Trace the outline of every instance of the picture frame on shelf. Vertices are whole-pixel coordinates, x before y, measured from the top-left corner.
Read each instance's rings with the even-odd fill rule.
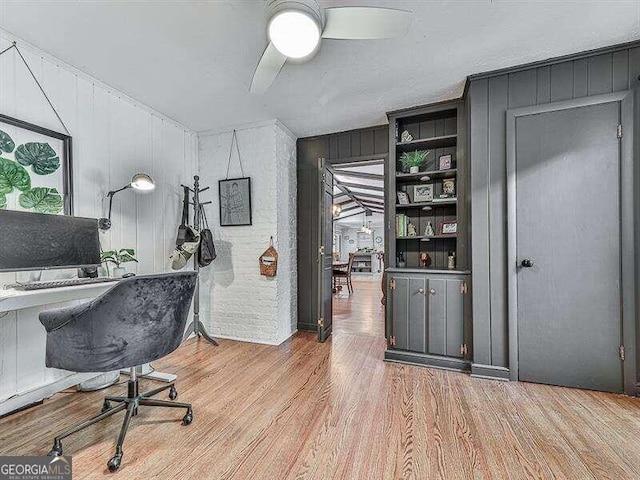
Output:
[[[455,221],[442,221],[440,231],[441,235],[453,235],[457,234],[457,220]]]
[[[411,142],[413,140],[413,136],[407,131],[409,130],[404,130],[401,134],[401,139],[399,140],[403,143]]]
[[[456,196],[456,178],[450,178],[442,180],[442,191],[441,198],[450,198]]]
[[[407,193],[406,192],[398,191],[397,194],[398,204],[405,205],[407,205],[411,203],[410,199]]]
[[[438,170],[442,171],[443,170],[450,170],[452,167],[452,157],[451,153],[446,155],[441,155],[439,158],[438,166]]]
[[[423,185],[415,185],[414,188],[414,199],[413,197],[414,202],[425,202],[432,201],[434,197],[434,184],[425,184]]]

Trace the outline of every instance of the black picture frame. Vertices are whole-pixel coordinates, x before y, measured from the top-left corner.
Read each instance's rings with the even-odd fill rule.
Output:
[[[237,178],[219,180],[219,200],[220,226],[224,227],[231,226],[248,226],[252,225],[251,180],[250,176]],[[237,193],[233,193],[234,184],[237,185]]]
[[[0,114],[0,131],[3,123],[62,141],[61,163],[63,182],[63,192],[61,192],[63,199],[63,215],[73,216],[73,186],[72,163],[72,137],[68,135],[37,125],[8,116]]]

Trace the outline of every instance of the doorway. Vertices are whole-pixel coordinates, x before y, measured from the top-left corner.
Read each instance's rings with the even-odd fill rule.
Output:
[[[508,260],[510,265],[509,288],[510,365],[512,379],[572,387],[617,392],[632,388],[625,380],[635,376],[632,360],[625,363],[625,341],[631,344],[635,334],[633,208],[633,171],[630,138],[624,138],[622,131],[632,132],[632,96],[622,93],[507,111],[508,171]]]
[[[384,221],[385,217],[384,168],[385,158],[380,159],[332,164],[330,170],[334,181],[333,188],[333,270],[332,274],[333,318],[334,331],[355,334],[360,333],[384,335],[383,308],[381,302],[383,292],[382,287],[382,277],[384,269]]]

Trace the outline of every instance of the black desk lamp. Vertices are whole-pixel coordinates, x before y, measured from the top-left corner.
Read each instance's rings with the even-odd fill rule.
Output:
[[[99,218],[99,228],[102,230],[108,230],[111,226],[111,220],[112,204],[114,195],[129,188],[132,188],[137,191],[150,191],[154,189],[155,185],[152,177],[144,173],[137,173],[132,178],[130,183],[119,189],[108,192],[107,196],[109,199],[109,203],[108,218]]]

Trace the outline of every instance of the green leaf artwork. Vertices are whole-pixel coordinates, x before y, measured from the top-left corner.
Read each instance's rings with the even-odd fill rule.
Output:
[[[56,188],[38,187],[34,187],[27,192],[20,194],[18,201],[21,206],[26,209],[33,209],[36,213],[55,214],[62,212],[63,208],[63,201],[62,197],[58,192]]]
[[[0,153],[4,152],[9,153],[13,152],[14,148],[15,148],[15,144],[11,137],[4,131],[0,130]]]
[[[31,181],[28,172],[20,165],[10,160],[0,157],[0,194],[7,194],[12,192],[16,188],[22,192],[29,190],[31,186]]]
[[[33,142],[29,142],[22,145],[18,146],[15,152],[15,157],[18,162],[25,166],[31,166],[34,172],[39,175],[47,175],[56,171],[60,166],[60,160],[58,156],[51,146],[47,143]]]
[[[6,209],[7,204],[7,200],[5,194],[1,194],[0,192],[0,209]]]

